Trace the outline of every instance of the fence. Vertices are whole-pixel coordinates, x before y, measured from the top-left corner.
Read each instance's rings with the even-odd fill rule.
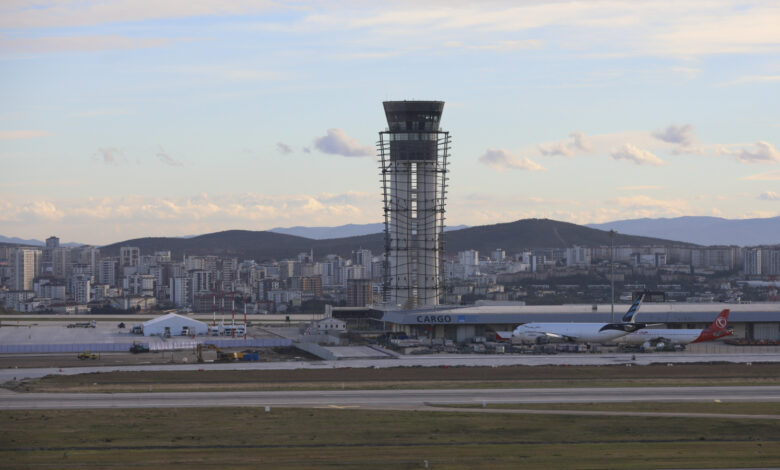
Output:
[[[89,351],[94,352],[129,352],[131,343],[66,343],[64,344],[22,344],[0,345],[0,354],[52,353],[69,353]],[[274,347],[287,347],[292,346],[292,340],[285,338],[268,338],[264,339],[230,340],[209,340],[202,343],[211,344],[221,348]],[[198,341],[156,341],[147,343],[151,351],[162,351],[188,349],[193,349],[197,347]]]

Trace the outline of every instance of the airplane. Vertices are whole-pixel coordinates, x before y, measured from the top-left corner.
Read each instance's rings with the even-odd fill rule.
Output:
[[[644,297],[643,293],[636,300],[622,318],[622,323],[567,323],[563,322],[553,323],[539,323],[533,322],[520,325],[513,331],[512,335],[524,342],[530,342],[539,343],[545,340],[555,340],[573,343],[606,343],[648,326],[644,323],[636,323],[635,318]]]
[[[734,333],[726,329],[730,310],[725,308],[718,315],[712,323],[706,329],[645,329],[628,334],[617,339],[616,342],[624,344],[639,345],[643,345],[647,349],[651,347],[662,349],[667,345],[686,345],[692,343],[697,343],[707,341],[719,340]]]

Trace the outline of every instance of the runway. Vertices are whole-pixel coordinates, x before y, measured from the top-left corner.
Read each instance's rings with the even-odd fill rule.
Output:
[[[104,393],[15,393],[7,391],[0,392],[0,409],[8,410],[31,409],[73,409],[187,407],[308,407],[387,409],[417,409],[431,405],[465,404],[570,403],[666,402],[750,401],[780,402],[780,386],[723,386],[719,387],[643,387],[518,389],[392,390],[300,391],[250,392],[217,392],[125,393],[110,394]]]

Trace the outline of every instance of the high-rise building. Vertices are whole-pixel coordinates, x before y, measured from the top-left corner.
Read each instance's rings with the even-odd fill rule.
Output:
[[[441,264],[443,248],[444,209],[445,205],[447,162],[450,145],[449,133],[439,128],[444,101],[391,101],[383,103],[389,129],[380,133],[378,146],[384,201],[385,233],[385,258],[384,301],[407,308],[437,305],[442,291],[443,272]]]
[[[372,284],[369,279],[350,279],[347,281],[346,292],[346,306],[351,307],[364,307],[373,303]]]
[[[33,282],[35,275],[36,250],[21,248],[16,248],[11,256],[12,282],[12,289],[19,291],[29,291],[33,289]]]
[[[134,267],[139,265],[140,259],[140,248],[136,247],[125,246],[120,248],[120,268],[129,267]]]
[[[752,248],[750,249],[744,249],[744,275],[758,275],[762,274],[762,248]]]
[[[117,285],[117,278],[116,274],[117,270],[117,259],[113,258],[104,258],[98,262],[98,270],[97,277],[100,284],[108,285],[113,287]]]
[[[88,304],[91,300],[91,277],[85,274],[79,274],[74,276],[72,280],[71,279],[74,300],[80,304]]]

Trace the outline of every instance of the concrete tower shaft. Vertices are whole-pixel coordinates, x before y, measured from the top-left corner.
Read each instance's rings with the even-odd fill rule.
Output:
[[[442,291],[442,264],[444,213],[446,189],[446,165],[449,147],[449,134],[438,129],[444,103],[440,101],[395,101],[383,102],[389,128],[380,134],[379,149],[385,207],[385,252],[386,256],[384,289],[386,302],[406,308],[437,305]]]

